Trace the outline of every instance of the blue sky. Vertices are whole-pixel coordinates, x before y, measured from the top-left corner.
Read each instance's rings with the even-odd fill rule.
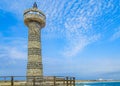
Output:
[[[74,76],[80,79],[96,79],[100,78],[107,79],[120,79],[120,50],[119,52],[120,46],[119,47],[120,41],[120,0],[42,0],[44,1],[39,0],[1,0],[0,3],[0,76],[11,75],[26,75],[27,52],[28,34],[28,30],[23,21],[23,13],[25,9],[31,8],[34,1],[37,1],[39,9],[43,11],[46,16],[46,27],[42,31],[42,55],[44,70],[44,75],[56,75],[60,76],[64,75],[69,76]]]

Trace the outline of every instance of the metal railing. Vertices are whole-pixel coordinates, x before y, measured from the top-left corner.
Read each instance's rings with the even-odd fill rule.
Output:
[[[75,77],[69,77],[55,76],[46,76],[42,77],[36,76],[0,76],[0,86],[75,86]]]

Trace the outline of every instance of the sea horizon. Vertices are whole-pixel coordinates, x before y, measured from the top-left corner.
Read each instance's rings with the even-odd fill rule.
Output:
[[[76,85],[74,86],[120,86],[120,81],[95,81],[97,82],[93,81],[88,81],[90,82],[76,82]]]

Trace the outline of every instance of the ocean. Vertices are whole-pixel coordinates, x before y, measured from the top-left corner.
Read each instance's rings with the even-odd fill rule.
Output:
[[[76,86],[120,86],[120,82],[83,82],[81,83],[76,83]]]

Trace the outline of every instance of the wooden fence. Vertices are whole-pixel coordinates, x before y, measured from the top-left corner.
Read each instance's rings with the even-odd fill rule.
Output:
[[[28,77],[24,76],[0,76],[0,86],[75,86],[75,77],[69,77],[55,76],[46,76],[42,77],[36,76],[26,76]]]

